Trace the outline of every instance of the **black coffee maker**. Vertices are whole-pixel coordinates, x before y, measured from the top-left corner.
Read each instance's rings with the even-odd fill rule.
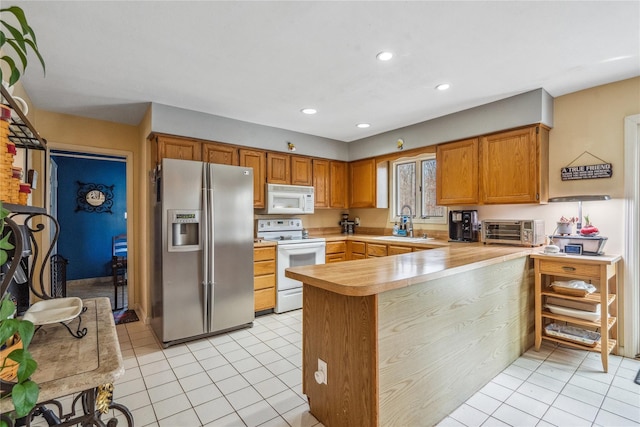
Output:
[[[478,219],[476,210],[453,210],[449,212],[449,238],[451,242],[474,242],[478,241],[480,225]]]
[[[338,222],[340,223],[338,224],[342,226],[342,234],[354,234],[355,226],[355,222],[348,219],[348,214],[342,214],[342,221]]]

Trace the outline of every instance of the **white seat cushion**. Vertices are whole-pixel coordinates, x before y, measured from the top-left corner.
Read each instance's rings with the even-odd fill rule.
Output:
[[[65,297],[39,301],[33,304],[26,312],[23,317],[23,320],[29,320],[35,325],[41,325],[71,321],[81,314],[83,308],[82,299],[75,297]]]

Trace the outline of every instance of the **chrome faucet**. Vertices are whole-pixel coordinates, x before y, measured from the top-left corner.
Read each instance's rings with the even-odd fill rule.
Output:
[[[403,215],[404,217],[403,213],[406,207],[407,208],[409,209],[409,228],[405,231],[407,231],[407,237],[413,237],[413,230],[412,215],[413,217],[411,206],[407,205],[403,205],[400,212],[402,217]]]

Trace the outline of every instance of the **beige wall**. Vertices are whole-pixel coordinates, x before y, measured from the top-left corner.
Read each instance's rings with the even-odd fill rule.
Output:
[[[622,198],[624,194],[624,128],[623,121],[626,116],[640,113],[640,78],[634,78],[577,92],[556,98],[554,106],[554,127],[550,134],[550,197],[559,196],[589,194],[609,194],[613,198]],[[603,163],[600,159],[613,164],[613,177],[609,179],[597,179],[570,181],[561,181],[560,169],[568,165],[586,165]]]
[[[129,287],[129,300],[137,304],[144,310],[146,302],[146,291],[144,270],[135,266],[144,264],[141,257],[143,253],[139,249],[143,247],[140,231],[145,229],[144,218],[140,213],[143,207],[141,203],[143,191],[140,184],[144,183],[145,169],[142,162],[146,157],[140,140],[138,127],[38,110],[33,113],[32,119],[36,128],[47,141],[49,148],[54,149],[63,149],[94,153],[113,154],[127,157],[127,229],[129,237],[130,269],[129,281],[133,285]]]

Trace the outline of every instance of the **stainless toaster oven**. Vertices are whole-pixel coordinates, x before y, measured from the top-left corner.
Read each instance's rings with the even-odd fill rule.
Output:
[[[544,220],[483,220],[481,224],[481,235],[482,241],[486,244],[508,244],[522,246],[539,246],[545,244]]]

